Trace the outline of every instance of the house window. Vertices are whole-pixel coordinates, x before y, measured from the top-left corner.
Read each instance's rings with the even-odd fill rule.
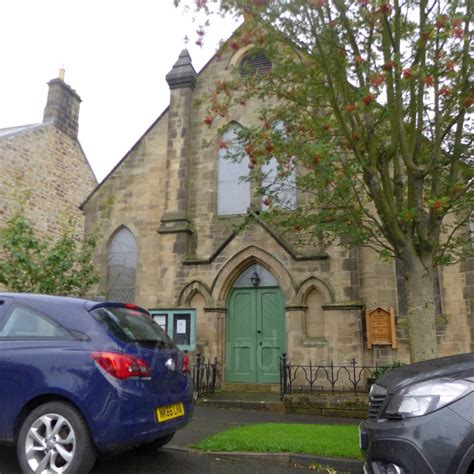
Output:
[[[296,176],[294,158],[285,163],[279,164],[277,157],[272,157],[267,163],[263,164],[261,169],[263,177],[261,185],[262,187],[262,210],[268,210],[268,198],[271,196],[276,198],[275,205],[283,209],[291,210],[296,207]],[[280,121],[273,126],[273,133],[280,135],[280,139],[284,141],[285,137],[284,123]],[[289,170],[284,168],[289,166]]]
[[[403,316],[407,314],[408,306],[406,289],[402,263],[399,258],[395,260],[396,277],[397,285],[398,303],[399,315]],[[436,309],[436,315],[442,314],[440,284],[438,268],[433,271],[434,283],[434,293]]]
[[[181,350],[194,350],[196,346],[196,314],[195,310],[162,310],[154,309],[149,311],[153,318],[176,344]]]
[[[247,54],[246,54],[240,63],[239,71],[241,77],[245,77],[249,75],[253,75],[257,73],[264,73],[270,71],[272,67],[272,63],[263,52],[254,50]]]
[[[114,237],[110,243],[108,255],[108,282],[107,299],[111,301],[124,302],[134,302],[135,298],[136,266],[137,268],[137,248],[136,241],[132,233],[127,228],[122,228]]]
[[[229,215],[246,213],[250,203],[250,182],[247,180],[249,172],[249,157],[244,151],[244,147],[242,142],[238,136],[236,127],[235,126],[228,129],[222,136],[222,142],[226,146],[220,149],[218,155],[218,188],[217,209],[218,215]]]

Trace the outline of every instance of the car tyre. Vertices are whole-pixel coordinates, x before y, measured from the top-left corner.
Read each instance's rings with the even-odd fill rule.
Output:
[[[97,455],[86,422],[76,408],[65,402],[49,402],[35,408],[26,418],[20,428],[17,445],[17,457],[23,474],[30,474],[38,471],[41,466],[41,472],[51,473],[60,472],[67,474],[88,474],[96,459]]]
[[[174,432],[170,434],[159,438],[150,443],[146,443],[139,446],[139,449],[145,451],[155,451],[161,448],[170,442],[173,438],[175,434],[175,432]]]

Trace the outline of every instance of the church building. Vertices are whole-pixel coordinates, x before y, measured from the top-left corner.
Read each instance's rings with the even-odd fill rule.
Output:
[[[196,100],[214,87],[216,82],[235,77],[242,73],[241,63],[252,69],[272,67],[266,58],[251,55],[251,45],[214,56],[198,75],[195,71],[188,53],[185,49],[166,77],[170,92],[169,105],[101,184],[97,186],[82,205],[86,218],[86,233],[100,224],[102,238],[95,258],[103,278],[97,292],[112,300],[133,302],[149,309],[156,320],[178,344],[193,357],[198,353],[209,359],[217,358],[221,366],[220,383],[274,384],[279,382],[279,362],[282,352],[294,363],[347,364],[354,358],[358,364],[375,365],[397,360],[408,361],[409,352],[403,288],[394,262],[383,262],[371,250],[364,248],[347,249],[335,246],[304,245],[290,233],[272,227],[259,217],[266,204],[252,192],[252,183],[238,179],[249,174],[248,159],[237,163],[225,158],[229,150],[218,145],[235,134],[234,127],[247,127],[258,119],[258,104],[233,105],[227,118],[218,117],[211,123],[204,121],[207,104]],[[440,270],[438,285],[439,301],[438,335],[440,356],[473,350],[474,316],[474,261],[467,262]],[[394,315],[393,342],[368,346],[366,313],[379,309]],[[288,201],[295,203],[301,198],[297,190],[289,191]],[[222,136],[221,129],[227,124],[232,124]]]

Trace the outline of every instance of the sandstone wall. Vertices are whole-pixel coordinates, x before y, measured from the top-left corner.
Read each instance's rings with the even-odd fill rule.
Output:
[[[68,218],[72,219],[78,235],[83,236],[84,216],[79,206],[96,185],[96,180],[81,148],[78,142],[51,125],[40,125],[32,128],[0,137],[0,227],[9,218],[15,204],[16,196],[24,196],[28,189],[31,193],[27,206],[27,212],[40,236],[54,238],[58,236]]]
[[[87,231],[100,222],[103,237],[96,258],[102,270],[102,281],[97,291],[104,294],[107,286],[107,251],[110,240],[121,226],[127,226],[133,233],[138,243],[138,257],[136,303],[149,308],[197,308],[197,350],[206,356],[225,361],[226,309],[233,282],[250,263],[258,263],[264,266],[277,278],[285,299],[288,356],[295,362],[303,364],[309,362],[347,364],[353,359],[369,365],[401,360],[408,361],[408,341],[403,318],[397,318],[398,349],[382,348],[367,349],[365,331],[364,308],[393,307],[398,317],[396,276],[393,262],[382,262],[372,251],[365,249],[348,250],[336,247],[322,248],[318,243],[302,249],[289,235],[284,235],[260,222],[257,214],[236,234],[236,227],[242,224],[242,217],[223,217],[217,215],[217,154],[221,127],[232,120],[246,126],[257,120],[257,103],[233,106],[227,118],[217,117],[211,127],[203,123],[207,104],[183,99],[186,95],[173,90],[171,105],[179,103],[192,108],[184,111],[172,107],[160,117],[85,205]],[[466,264],[442,272],[442,296],[447,325],[440,320],[439,328],[440,352],[444,354],[469,350],[471,337],[466,312],[466,297],[472,293],[472,268]],[[194,93],[194,100],[212,89],[216,81],[230,77],[234,74],[229,53],[213,59],[199,75]],[[306,296],[315,289],[323,303],[319,317],[325,328],[319,333],[313,328],[307,332],[307,313]],[[185,212],[166,203],[167,196],[185,196],[187,201]],[[187,170],[176,169],[177,163],[169,158],[170,146],[174,154],[178,149],[180,163],[186,163]],[[191,136],[189,153],[184,160],[186,137]],[[188,182],[185,194],[180,187],[185,176]],[[166,220],[168,227],[163,226],[163,214],[171,209]],[[181,225],[173,228],[173,215]],[[176,180],[166,180],[169,175],[176,176]]]

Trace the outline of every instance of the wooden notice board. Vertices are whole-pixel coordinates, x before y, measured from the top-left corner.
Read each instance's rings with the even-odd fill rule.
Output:
[[[368,349],[371,349],[373,345],[391,345],[392,349],[397,349],[397,344],[395,328],[395,317],[393,307],[388,310],[379,307],[369,312],[366,308],[366,324]]]

